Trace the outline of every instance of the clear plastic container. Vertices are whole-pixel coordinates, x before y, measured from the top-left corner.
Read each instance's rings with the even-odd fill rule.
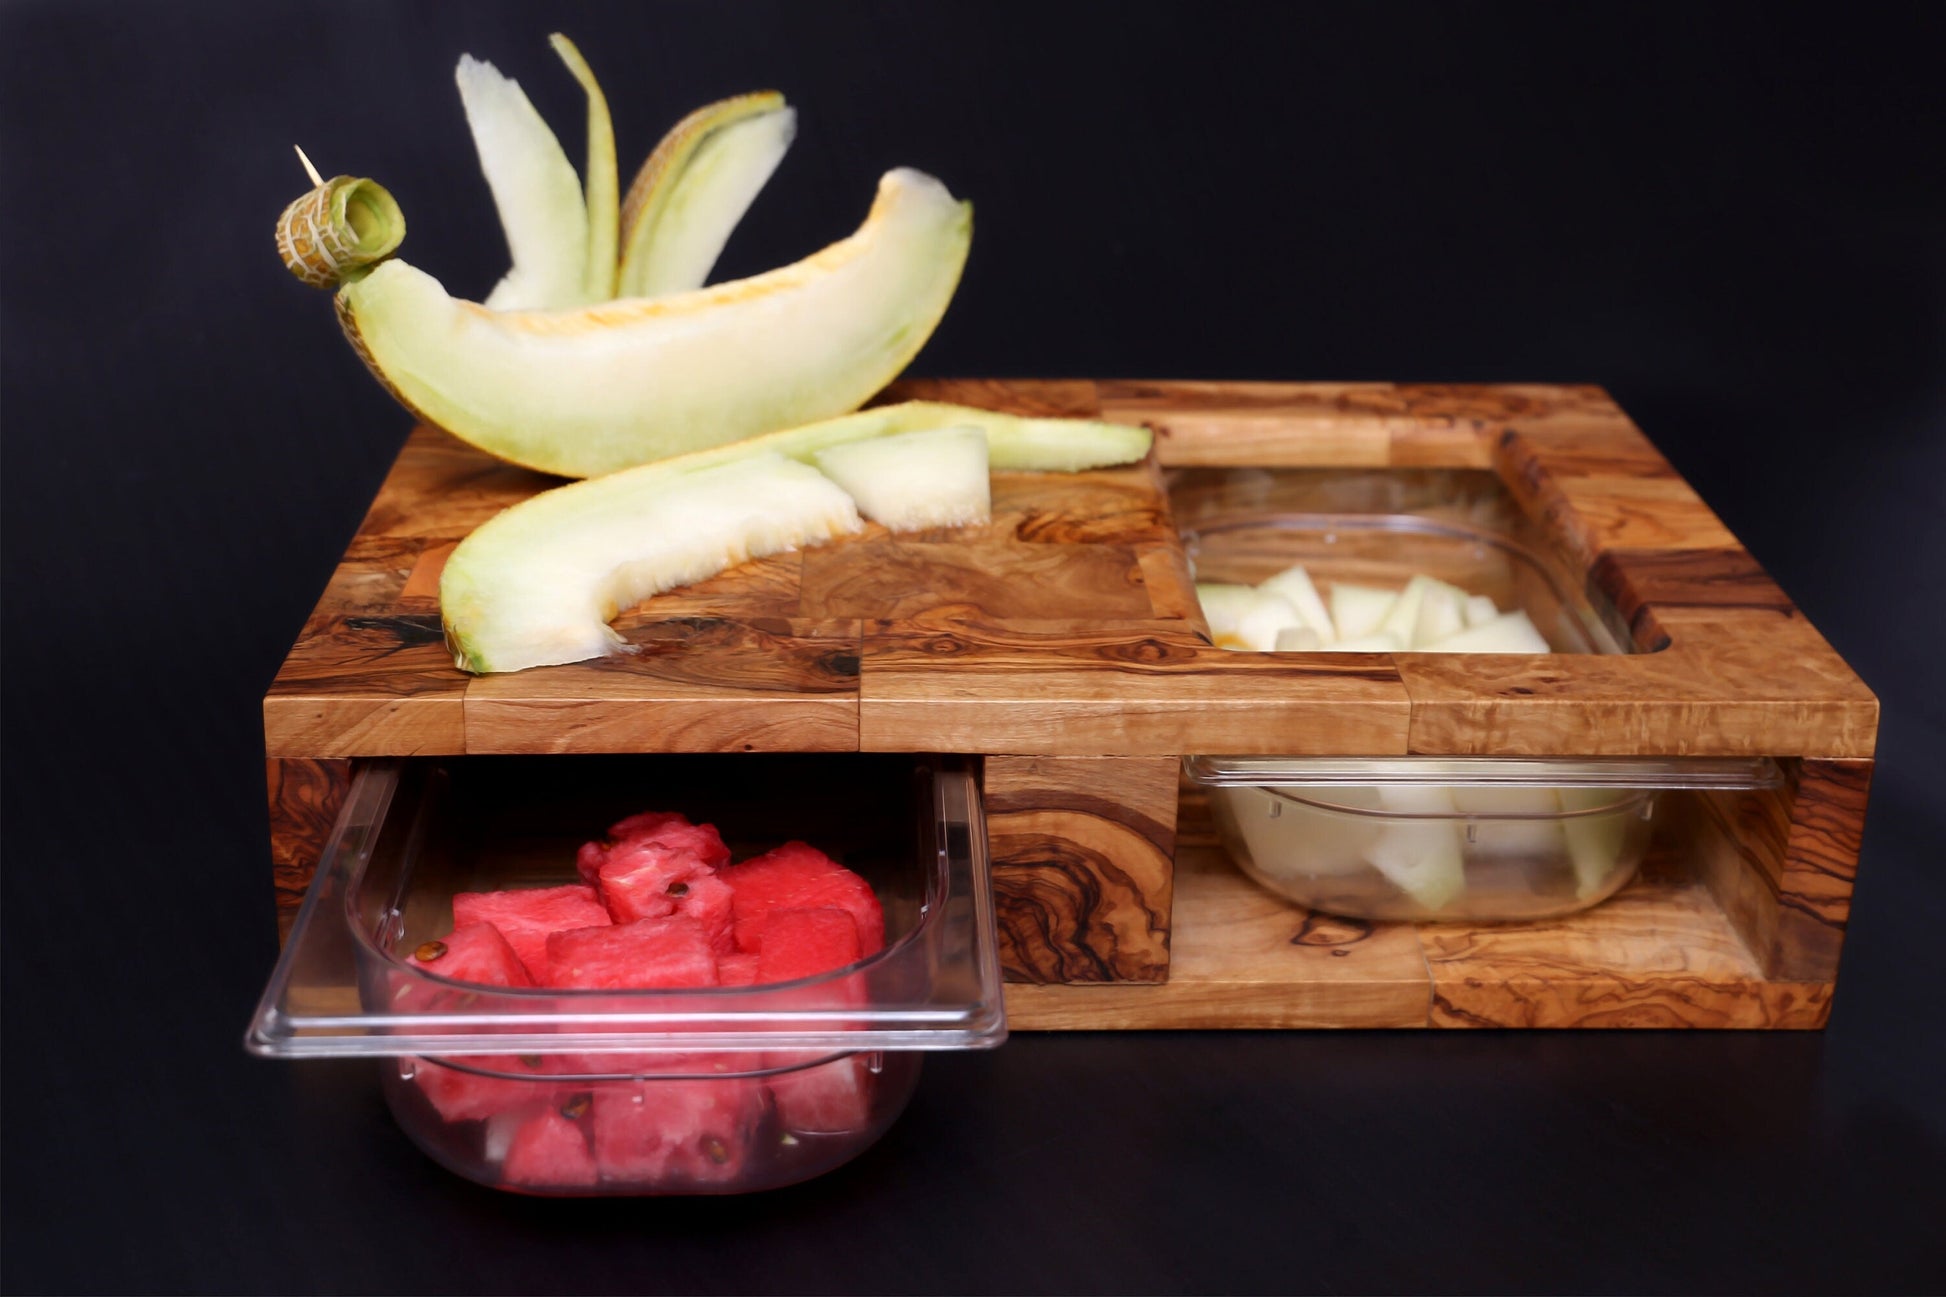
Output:
[[[1571,760],[1528,759],[1191,757],[1184,763],[1190,778],[1207,788],[1212,815],[1228,852],[1251,878],[1273,892],[1314,910],[1374,921],[1514,921],[1556,917],[1595,905],[1627,885],[1648,849],[1660,791],[1683,788],[1745,789],[1777,786],[1782,776],[1769,759]]]
[[[972,773],[950,761],[848,754],[819,756],[461,758],[443,762],[374,762],[361,766],[298,919],[245,1039],[250,1051],[275,1058],[374,1056],[388,1103],[405,1132],[433,1158],[467,1178],[505,1190],[548,1195],[730,1194],[776,1187],[820,1175],[870,1147],[894,1121],[916,1087],[923,1050],[990,1048],[1006,1037],[982,811]],[[455,892],[575,882],[574,849],[629,813],[674,808],[719,827],[738,859],[796,837],[820,846],[870,881],[886,912],[886,948],[846,969],[772,986],[645,991],[486,987],[442,978],[408,962],[404,955],[449,930]]]

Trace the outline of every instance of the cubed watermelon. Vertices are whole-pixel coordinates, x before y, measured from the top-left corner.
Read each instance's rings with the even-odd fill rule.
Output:
[[[422,943],[410,955],[410,963],[446,978],[494,986],[512,987],[531,986],[535,983],[516,952],[496,926],[486,922],[465,923],[443,938]]]
[[[673,1080],[610,1084],[595,1091],[593,1105],[595,1159],[603,1180],[659,1188],[731,1183],[741,1174],[763,1111],[762,1085],[740,1076],[714,1080]]]
[[[700,854],[686,846],[671,846],[651,836],[617,844],[599,870],[599,889],[615,923],[680,914],[702,922],[715,950],[725,954],[735,950],[732,926],[733,893]]]
[[[764,984],[795,980],[844,967],[862,958],[862,945],[857,923],[848,910],[832,908],[774,908],[767,912],[757,928],[757,981]]]
[[[884,919],[882,907],[866,881],[805,842],[789,842],[769,852],[723,871],[720,875],[734,890],[734,938],[739,951],[757,953],[763,921],[772,909],[836,908],[846,910],[856,923],[863,954],[873,954],[884,946]]]
[[[782,1125],[789,1131],[809,1133],[836,1133],[862,1130],[869,1122],[875,1077],[870,1069],[867,1055],[855,1054],[771,1075],[766,1079]],[[770,1067],[786,1067],[819,1056],[799,1052],[773,1052],[766,1057]]]
[[[567,988],[630,989],[705,987],[718,985],[716,963],[707,932],[697,920],[683,916],[670,916],[614,925],[557,932],[546,939],[547,963],[542,985]]]
[[[480,1120],[552,1097],[554,1091],[544,1058],[537,1055],[456,1056],[449,1059],[417,1058],[410,1061],[413,1081],[443,1119],[450,1122]]]
[[[758,955],[738,952],[718,955],[719,984],[726,987],[742,987],[756,984],[758,969]]]
[[[594,1186],[599,1179],[595,1159],[581,1124],[550,1103],[527,1116],[512,1135],[501,1165],[503,1181],[511,1188],[568,1188]],[[585,1108],[586,1100],[578,1097],[574,1103]]]
[[[693,825],[683,814],[672,812],[646,812],[620,821],[610,828],[607,841],[586,843],[577,852],[577,867],[585,883],[594,884],[611,851],[630,842],[653,838],[671,847],[687,848],[697,855],[713,870],[728,865],[731,855],[714,825]]]
[[[547,936],[558,931],[605,925],[613,922],[596,889],[585,885],[569,885],[558,887],[455,894],[452,905],[456,926],[485,922],[499,929],[536,983],[545,984]]]

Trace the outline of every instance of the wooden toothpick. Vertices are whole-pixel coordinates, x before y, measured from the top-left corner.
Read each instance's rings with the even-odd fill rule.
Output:
[[[326,183],[301,147],[294,145],[295,150],[307,174],[314,185],[321,187]]]

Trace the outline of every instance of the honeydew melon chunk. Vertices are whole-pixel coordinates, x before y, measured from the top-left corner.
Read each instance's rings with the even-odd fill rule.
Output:
[[[1628,832],[1628,818],[1635,810],[1626,797],[1614,789],[1588,788],[1563,788],[1558,791],[1562,808],[1568,812],[1584,811],[1623,803],[1627,809],[1618,808],[1613,814],[1570,815],[1562,821],[1569,859],[1576,879],[1578,899],[1586,900],[1604,890],[1620,863]]]
[[[1500,615],[1496,605],[1490,597],[1485,595],[1471,595],[1466,598],[1464,609],[1464,618],[1467,628],[1476,627],[1491,621]]]
[[[1338,640],[1322,646],[1322,651],[1331,652],[1393,652],[1403,649],[1398,637],[1389,632],[1380,632]]]
[[[760,92],[718,101],[686,115],[660,142],[633,181],[622,207],[622,258],[616,287],[619,297],[650,297],[702,287],[731,234],[783,158],[795,137],[796,115],[777,92]]]
[[[1219,647],[1240,649],[1245,646],[1238,637],[1238,628],[1243,615],[1255,604],[1257,591],[1249,585],[1222,583],[1197,583],[1195,590],[1213,641]]]
[[[1321,642],[1335,638],[1335,629],[1330,615],[1305,568],[1299,563],[1260,583],[1259,588],[1282,596],[1295,606],[1306,625],[1315,632]]]
[[[1455,785],[1450,790],[1455,807],[1464,814],[1483,817],[1470,823],[1474,850],[1485,854],[1530,856],[1551,861],[1559,860],[1564,848],[1560,817],[1561,801],[1554,788],[1497,787],[1490,785]]]
[[[430,276],[396,258],[341,286],[336,300],[341,321],[355,348],[393,393],[422,418],[503,459],[563,476],[592,476],[841,414],[856,407],[906,365],[936,326],[955,290],[971,239],[971,206],[955,200],[937,180],[916,171],[896,170],[884,176],[872,210],[856,234],[796,264],[748,279],[657,299],[592,305],[565,311],[493,311],[452,297]],[[1006,466],[1002,447],[992,438],[994,466]]]
[[[1425,599],[1434,590],[1442,589],[1449,590],[1463,600],[1465,593],[1423,573],[1410,578],[1379,628],[1395,635],[1404,647],[1414,647],[1419,613]]]
[[[1383,624],[1398,598],[1398,592],[1381,588],[1339,582],[1331,587],[1330,609],[1337,640],[1354,639],[1371,634]]]
[[[588,234],[587,210],[578,177],[559,142],[516,81],[503,75],[490,63],[462,56],[454,76],[481,167],[496,205],[509,248],[511,267],[484,301],[489,308],[514,310],[579,306],[590,300],[585,287]]]
[[[1364,850],[1364,859],[1421,907],[1433,912],[1443,908],[1464,891],[1465,879],[1458,825],[1450,818],[1416,820],[1400,819],[1389,822]],[[1379,797],[1382,808],[1398,815],[1451,817],[1457,813],[1449,789],[1441,786],[1379,786]]]
[[[978,427],[956,426],[843,443],[813,453],[813,463],[851,496],[862,514],[898,532],[988,522],[992,513],[986,437]]]
[[[551,46],[583,89],[587,101],[585,201],[588,227],[584,281],[589,301],[605,301],[615,297],[619,219],[619,192],[615,142],[607,101],[592,70],[572,41],[558,32],[549,36]]]
[[[1309,625],[1282,629],[1278,632],[1274,646],[1276,651],[1293,651],[1308,652],[1322,649],[1324,642],[1316,630]]]
[[[585,660],[620,650],[625,641],[605,624],[621,610],[657,593],[713,575],[739,562],[860,531],[863,526],[850,495],[814,469],[772,451],[676,473],[612,475],[545,491],[504,511],[470,534],[452,553],[441,575],[440,600],[447,641],[459,668],[478,674]]]
[[[1467,596],[1463,591],[1447,583],[1434,583],[1425,593],[1420,603],[1408,647],[1416,649],[1465,630],[1464,607]]]
[[[1275,650],[1278,635],[1282,630],[1303,626],[1303,619],[1296,606],[1281,595],[1259,588],[1253,592],[1252,602],[1239,619],[1236,635],[1242,646],[1251,651],[1267,652]]]
[[[1493,621],[1471,628],[1427,646],[1424,651],[1466,653],[1549,653],[1550,647],[1524,611],[1517,610],[1496,617]]]

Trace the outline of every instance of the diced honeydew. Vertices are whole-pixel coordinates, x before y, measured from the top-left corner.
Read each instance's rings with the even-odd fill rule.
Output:
[[[1467,597],[1464,606],[1464,619],[1468,627],[1476,627],[1492,621],[1500,615],[1494,601],[1486,595],[1472,595]]]
[[[1306,626],[1313,630],[1321,642],[1335,638],[1336,633],[1331,616],[1305,568],[1301,565],[1295,565],[1260,583],[1258,588],[1284,597],[1296,607]]]
[[[1435,583],[1426,592],[1420,604],[1409,646],[1417,649],[1465,630],[1464,611],[1466,594],[1456,587],[1443,583]]]
[[[1243,647],[1237,637],[1239,624],[1244,613],[1254,604],[1257,591],[1248,585],[1220,583],[1197,583],[1196,593],[1213,641],[1220,647]]]
[[[1415,902],[1431,911],[1438,911],[1459,896],[1465,887],[1462,849],[1458,823],[1452,818],[1400,819],[1386,825],[1366,849],[1364,859]],[[1451,817],[1457,813],[1449,789],[1442,786],[1381,786],[1378,790],[1382,808],[1399,815]]]
[[[1384,821],[1378,817],[1325,810],[1266,788],[1236,787],[1222,790],[1211,802],[1218,815],[1233,814],[1256,870],[1274,879],[1289,880],[1359,874],[1371,868],[1364,855],[1383,830]],[[1366,812],[1380,809],[1376,789],[1368,787],[1332,789],[1330,802]]]
[[[862,514],[898,532],[987,522],[991,514],[986,434],[978,427],[947,427],[834,445],[813,453],[813,463],[852,497]]]
[[[1414,647],[1419,614],[1425,598],[1433,590],[1443,588],[1452,590],[1463,598],[1463,593],[1429,576],[1419,574],[1411,577],[1378,629],[1390,632],[1398,638],[1402,647]]]
[[[1333,584],[1330,592],[1329,605],[1337,639],[1344,640],[1365,636],[1379,629],[1399,597],[1397,591],[1346,583]]]
[[[1267,652],[1275,650],[1278,633],[1284,629],[1300,627],[1304,624],[1297,607],[1282,595],[1259,589],[1254,592],[1253,602],[1240,618],[1236,634],[1244,647],[1254,651]]]
[[[1320,650],[1323,646],[1323,641],[1316,630],[1308,626],[1284,628],[1278,632],[1274,647],[1276,651],[1284,652],[1289,651],[1307,652]]]
[[[1611,814],[1570,815],[1562,821],[1569,859],[1576,879],[1578,899],[1585,899],[1599,894],[1607,885],[1620,864],[1627,837],[1629,816],[1638,812],[1638,806],[1630,799],[1618,796],[1616,790],[1595,788],[1563,788],[1558,791],[1563,810],[1574,812],[1623,803]]]
[[[1560,800],[1555,789],[1456,785],[1451,788],[1452,799],[1459,812],[1479,818],[1469,820],[1466,827],[1470,848],[1482,854],[1535,857],[1551,861],[1558,860],[1564,848],[1559,818]]]
[[[1498,616],[1492,621],[1466,630],[1424,647],[1426,651],[1460,653],[1549,653],[1550,647],[1524,611],[1517,610]]]
[[[1333,652],[1398,652],[1402,646],[1397,637],[1389,632],[1377,632],[1367,635],[1338,640],[1322,647],[1322,651]]]

